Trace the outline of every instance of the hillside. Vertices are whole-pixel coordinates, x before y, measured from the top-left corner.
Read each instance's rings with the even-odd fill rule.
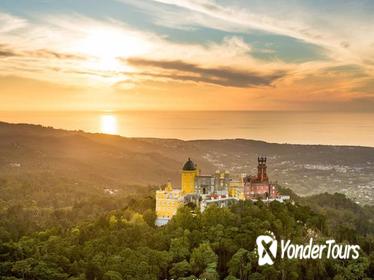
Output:
[[[373,183],[373,149],[361,147],[312,146],[275,144],[249,140],[185,141],[170,139],[140,139],[55,129],[23,124],[19,125],[0,123],[0,279],[129,279],[194,279],[198,277],[209,279],[363,279],[374,276],[374,234],[374,206],[361,206],[335,191],[343,191],[344,184],[349,184],[357,197],[362,189],[357,186]],[[259,202],[244,201],[227,208],[210,207],[203,213],[191,213],[191,209],[183,207],[167,226],[159,228],[154,226],[155,212],[154,190],[169,178],[178,183],[180,168],[188,156],[192,157],[205,172],[214,172],[217,168],[230,170],[231,173],[254,172],[258,154],[267,154],[269,161],[269,175],[280,184],[281,192],[291,195],[293,202],[281,204],[275,201],[269,205]],[[356,260],[278,261],[272,268],[259,267],[253,254],[256,237],[271,230],[276,236],[306,243],[312,235],[319,242],[332,237],[338,242],[359,244],[361,248],[360,258]],[[369,202],[373,195],[368,198],[361,202]],[[311,193],[318,193],[311,196],[304,196]]]
[[[106,189],[122,190],[134,185],[161,185],[169,179],[178,186],[180,169],[186,158],[191,157],[205,173],[212,172],[218,169],[228,170],[235,174],[255,172],[257,156],[262,154],[268,156],[269,174],[271,179],[301,195],[307,195],[325,192],[341,192],[360,203],[374,204],[374,148],[363,147],[275,144],[258,141],[238,139],[232,140],[206,140],[186,141],[171,139],[134,138],[60,130],[34,125],[0,123],[0,179],[2,188],[10,182],[32,177],[41,184],[54,185],[55,178],[63,178],[66,182],[65,186],[68,190],[89,193],[96,192],[100,194]]]

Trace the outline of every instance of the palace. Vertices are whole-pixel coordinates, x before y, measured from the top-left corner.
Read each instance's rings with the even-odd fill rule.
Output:
[[[169,181],[164,189],[156,191],[156,225],[160,226],[166,224],[176,213],[179,207],[189,203],[193,203],[203,211],[210,205],[214,204],[220,207],[225,207],[240,200],[251,200],[255,201],[259,199],[267,201],[271,201],[276,200],[282,202],[290,198],[287,196],[281,196],[278,191],[275,185],[270,182],[267,174],[266,157],[258,157],[257,176],[251,176],[242,175],[235,178],[231,177],[229,171],[217,171],[213,174],[209,175],[202,175],[192,160],[189,158],[184,165],[181,172],[181,189],[173,189],[172,185]]]

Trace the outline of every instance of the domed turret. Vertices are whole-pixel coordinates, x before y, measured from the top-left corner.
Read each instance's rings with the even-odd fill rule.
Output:
[[[189,157],[188,159],[184,165],[183,167],[183,171],[195,171],[196,169],[196,167],[192,160]]]
[[[195,178],[198,174],[198,172],[196,166],[190,158],[188,158],[188,159],[184,165],[181,174],[181,184],[182,192],[183,194],[187,194],[194,193],[195,191]]]

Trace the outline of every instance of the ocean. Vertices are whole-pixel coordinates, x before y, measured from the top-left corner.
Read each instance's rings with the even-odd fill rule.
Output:
[[[350,145],[369,146],[374,147],[374,113],[297,112],[213,111],[128,111],[124,112],[0,112],[0,121],[15,123],[39,124],[64,129],[113,134],[129,137],[175,138],[187,140],[196,139],[226,139],[241,138],[259,140],[276,143],[309,144]]]

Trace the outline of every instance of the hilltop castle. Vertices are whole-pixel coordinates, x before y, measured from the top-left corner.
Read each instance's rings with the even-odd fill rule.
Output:
[[[266,157],[258,157],[257,176],[247,176],[243,175],[236,178],[232,178],[228,171],[222,172],[217,170],[214,174],[208,175],[201,175],[199,170],[191,159],[189,158],[183,166],[181,173],[181,189],[173,189],[172,185],[169,181],[163,190],[156,191],[156,214],[157,216],[156,225],[165,225],[176,213],[178,208],[188,203],[193,203],[199,207],[203,212],[209,204],[215,204],[220,207],[224,207],[241,200],[256,200],[260,199],[268,201],[278,200],[282,202],[290,197],[286,196],[281,196],[276,187],[269,180],[267,173]]]

